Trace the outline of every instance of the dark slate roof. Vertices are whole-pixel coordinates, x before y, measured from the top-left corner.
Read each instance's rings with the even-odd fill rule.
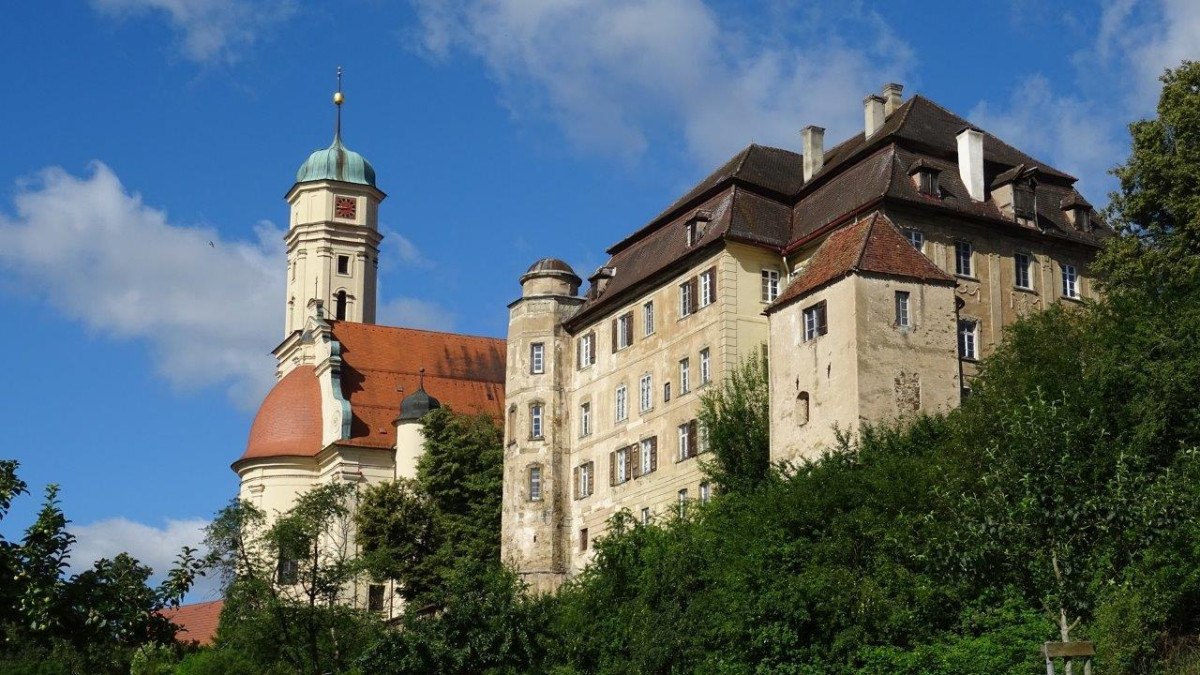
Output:
[[[855,272],[913,279],[929,283],[954,284],[954,278],[942,271],[927,257],[915,249],[886,216],[879,212],[874,212],[866,217],[839,229],[825,239],[805,268],[765,312],[771,313],[836,280]]]
[[[609,248],[610,260],[603,266],[616,271],[601,295],[593,292],[567,324],[571,330],[626,299],[670,267],[687,264],[695,252],[724,239],[745,241],[784,253],[813,242],[848,220],[876,209],[885,203],[928,208],[990,222],[994,225],[1096,246],[1111,233],[1098,214],[1092,214],[1092,231],[1080,232],[1072,226],[1059,203],[1073,193],[1074,178],[1043,163],[983,131],[985,185],[990,185],[996,177],[1017,167],[1036,168],[1039,178],[1036,226],[1022,226],[1006,216],[990,201],[972,201],[958,173],[956,136],[970,123],[920,95],[915,95],[889,115],[880,130],[867,139],[860,133],[825,151],[823,169],[806,182],[802,180],[802,156],[789,150],[752,145],[742,150],[644,226]],[[940,195],[921,195],[908,174],[916,165],[938,172]],[[682,226],[704,209],[714,213],[698,245],[687,249]]]
[[[421,384],[415,392],[407,396],[402,400],[399,414],[395,422],[415,421],[422,418],[431,411],[441,407],[440,401],[429,395]]]
[[[565,272],[574,275],[575,273],[568,263],[560,259],[549,257],[538,260],[532,264],[525,274],[548,272]]]

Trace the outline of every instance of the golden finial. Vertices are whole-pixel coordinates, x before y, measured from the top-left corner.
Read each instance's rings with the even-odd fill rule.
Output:
[[[342,77],[343,71],[341,66],[337,67],[337,90],[333,96],[333,101],[337,110],[336,115],[335,138],[340,138],[341,120],[341,107],[344,101],[344,96],[342,92]]]

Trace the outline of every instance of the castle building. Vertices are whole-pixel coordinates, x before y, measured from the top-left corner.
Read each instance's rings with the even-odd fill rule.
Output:
[[[331,146],[316,151],[302,164],[286,197],[290,211],[287,248],[285,315],[283,340],[274,350],[277,380],[255,416],[244,453],[232,466],[240,481],[239,496],[272,515],[286,511],[299,495],[319,484],[342,481],[364,486],[415,475],[417,461],[423,451],[422,416],[442,404],[464,413],[487,413],[499,420],[503,413],[505,368],[504,340],[375,324],[379,242],[378,213],[385,194],[377,188],[375,171],[367,160],[342,144],[340,118],[342,92],[335,97],[339,120]],[[393,589],[380,585],[351,589],[357,605],[394,613]],[[281,576],[286,576],[286,561],[281,561]]]
[[[593,541],[621,508],[645,521],[712,494],[700,469],[706,441],[696,421],[701,396],[764,344],[769,351],[771,460],[786,461],[815,456],[834,442],[834,430],[956,407],[1007,325],[1028,312],[1096,296],[1086,269],[1109,230],[1074,187],[1075,178],[1034,159],[920,95],[903,100],[901,85],[890,84],[864,101],[863,132],[825,150],[823,128],[807,126],[801,134],[801,152],[751,144],[655,217],[613,245],[581,295],[582,279],[560,259],[540,259],[520,278],[521,296],[510,304],[505,387],[505,483],[501,553],[535,589],[551,590],[590,561]]]

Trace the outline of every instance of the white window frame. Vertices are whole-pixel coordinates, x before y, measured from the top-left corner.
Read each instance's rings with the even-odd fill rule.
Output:
[[[1022,252],[1014,252],[1014,287],[1024,290],[1033,290],[1032,279],[1032,255]],[[1025,262],[1022,266],[1022,258]]]
[[[655,327],[654,304],[652,300],[643,303],[643,310],[644,336],[649,336],[655,333]]]
[[[545,371],[545,347],[544,343],[531,343],[531,359],[530,366],[532,374],[543,374]]]
[[[626,421],[628,417],[628,394],[626,385],[622,384],[616,388],[615,397],[615,421],[618,423]]]
[[[1061,264],[1061,288],[1063,297],[1074,299],[1080,299],[1079,280],[1077,271],[1074,265],[1068,264]]]
[[[690,362],[689,358],[684,358],[679,361],[679,376],[680,380],[679,395],[682,396],[690,391]]]
[[[540,403],[535,403],[530,406],[530,439],[540,439],[544,438],[544,406]]]
[[[765,303],[772,302],[779,297],[780,274],[779,270],[775,268],[764,267],[761,271],[761,301]]]
[[[685,423],[677,426],[678,442],[678,452],[677,457],[679,461],[686,460],[692,456],[690,444],[690,422]]]
[[[711,485],[707,482],[702,482],[699,487],[699,500],[701,504],[707,504],[711,499]]]
[[[896,326],[902,328],[906,328],[911,327],[911,294],[907,291],[895,291],[895,300]]]
[[[631,311],[616,318],[616,329],[617,351],[631,346],[633,333],[632,326],[633,315]]]
[[[591,483],[591,476],[594,465],[592,462],[585,462],[579,466],[577,491],[580,498],[590,496],[591,492],[588,488]]]
[[[958,321],[958,336],[959,352],[960,358],[972,360],[977,360],[978,356],[978,321],[963,319]]]
[[[527,474],[529,494],[529,501],[542,501],[542,469],[541,465],[534,465],[529,467]]]
[[[678,498],[678,505],[681,516],[685,513],[689,498],[687,489],[683,488],[677,492]]]
[[[961,277],[974,278],[973,259],[973,247],[971,243],[964,240],[959,240],[955,242],[955,274]]]
[[[823,300],[802,310],[803,324],[803,341],[808,342],[816,339],[828,333],[828,321],[827,306]]]
[[[651,512],[649,507],[642,507],[641,512],[641,525],[649,525],[651,517]]]
[[[913,247],[917,250],[923,252],[924,238],[923,232],[921,230],[914,228],[905,228],[904,233],[906,238]]]
[[[680,311],[680,317],[691,316],[691,294],[692,290],[691,281],[689,281],[679,285]]]
[[[588,333],[580,338],[580,359],[581,363],[579,365],[581,369],[589,367],[595,363],[595,333]]]
[[[651,471],[652,439],[642,439],[639,443],[640,461],[641,475],[648,475]]]
[[[639,411],[645,413],[653,408],[653,379],[651,374],[647,373],[640,378],[639,385]]]
[[[711,380],[711,369],[710,348],[705,348],[700,351],[700,385],[708,384]]]
[[[705,307],[715,303],[715,291],[712,284],[715,280],[715,268],[710,268],[699,275],[699,307]]]
[[[339,254],[336,258],[335,264],[338,276],[352,276],[352,259],[350,255],[346,254]],[[341,263],[343,260],[346,262],[345,271],[342,271],[341,267]]]
[[[617,463],[616,472],[616,483],[624,483],[631,479],[630,473],[629,448],[626,447],[616,451],[616,459]]]
[[[580,403],[580,437],[585,437],[590,436],[592,432],[591,425],[591,405],[589,400],[589,402]]]

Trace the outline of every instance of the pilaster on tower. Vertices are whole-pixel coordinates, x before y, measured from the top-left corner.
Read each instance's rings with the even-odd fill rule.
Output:
[[[378,230],[378,207],[386,195],[376,187],[374,168],[362,155],[345,147],[341,137],[341,109],[344,99],[341,89],[339,68],[339,88],[333,99],[338,112],[334,138],[329,147],[313,152],[297,172],[296,182],[284,197],[290,206],[289,227],[285,239],[288,261],[285,318],[285,337],[304,325],[306,308],[312,299],[321,300],[330,319],[374,324],[376,316],[378,256],[382,236]]]

